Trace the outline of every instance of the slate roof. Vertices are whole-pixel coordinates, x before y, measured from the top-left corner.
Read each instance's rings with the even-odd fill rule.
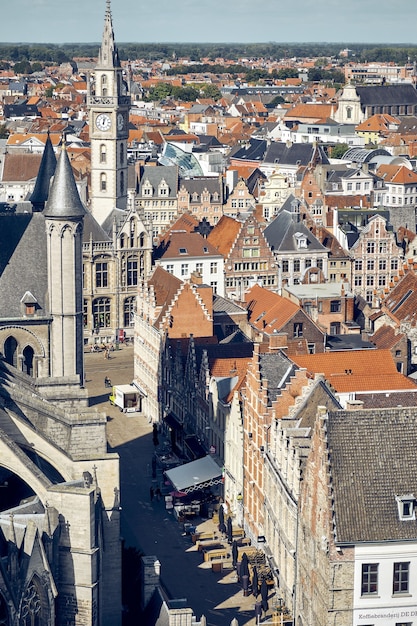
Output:
[[[396,85],[372,86],[363,87],[359,86],[354,87],[360,99],[362,106],[379,105],[383,106],[400,105],[406,105],[417,104],[417,90],[410,84],[400,84]]]
[[[285,252],[295,252],[305,254],[310,254],[313,252],[326,252],[327,250],[306,226],[301,222],[295,221],[294,217],[290,212],[283,210],[277,216],[264,230],[264,235],[271,249],[277,254]],[[300,249],[297,244],[296,233],[300,233],[306,237],[308,247]]]
[[[252,138],[248,143],[243,146],[238,146],[229,153],[229,158],[244,160],[249,161],[256,161],[263,162],[267,149],[267,140],[258,140]]]
[[[165,180],[169,188],[169,192],[167,198],[177,198],[178,182],[178,166],[144,166],[141,175],[139,183],[139,195],[142,195],[142,187],[145,181],[149,181],[153,188],[155,195],[162,180]]]
[[[213,313],[218,315],[225,314],[246,314],[246,309],[245,309],[233,301],[227,298],[225,298],[215,293],[213,300]]]
[[[317,151],[319,162],[323,164],[329,164],[328,158],[322,148],[313,144],[307,144],[299,143],[289,144],[282,142],[271,142],[266,152],[264,159],[264,163],[276,163],[280,166],[284,165],[291,166],[306,166],[311,163],[316,152]]]
[[[222,186],[221,182],[217,176],[213,177],[203,177],[185,178],[181,178],[180,181],[179,188],[184,187],[188,192],[191,196],[194,193],[200,194],[206,189],[212,195],[215,193],[219,194],[219,202],[222,202],[223,192]]]
[[[411,494],[417,495],[415,478],[417,470],[415,435],[417,431],[417,408],[394,408],[385,410],[366,410],[329,412],[327,423],[327,446],[334,505],[335,536],[336,542],[349,543],[411,540],[415,542],[417,534],[417,520],[400,521],[396,497]]]
[[[259,366],[261,378],[268,381],[267,392],[268,406],[272,406],[272,402],[275,401],[281,390],[295,373],[295,369],[294,364],[281,352],[276,353],[263,353],[259,354]]]
[[[57,163],[54,177],[50,187],[49,196],[43,213],[45,217],[52,218],[79,218],[85,216],[86,210],[81,201],[76,184],[66,149],[63,148]]]
[[[20,301],[27,290],[34,295],[43,314],[47,316],[47,266],[45,217],[40,213],[32,213],[28,212],[17,214],[0,214],[0,318],[20,318],[22,314]]]

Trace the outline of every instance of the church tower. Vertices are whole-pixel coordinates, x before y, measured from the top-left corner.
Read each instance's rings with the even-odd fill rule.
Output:
[[[85,211],[80,199],[65,146],[63,146],[58,162],[46,205],[43,212],[47,235],[47,254],[49,307],[52,318],[50,341],[50,377],[79,377],[79,384],[84,385],[82,282],[82,236]]]
[[[115,208],[126,210],[127,206],[127,155],[128,121],[130,102],[127,85],[124,79],[117,48],[115,44],[111,13],[110,0],[106,0],[105,24],[96,67],[88,82],[87,95],[91,148],[91,213],[101,225]]]

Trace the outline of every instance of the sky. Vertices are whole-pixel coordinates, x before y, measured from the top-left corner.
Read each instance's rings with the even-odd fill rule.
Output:
[[[159,0],[155,2],[147,0],[112,0],[111,5],[116,42],[155,43],[187,42],[216,43],[314,42],[345,43],[400,43],[417,44],[417,0],[205,0]],[[1,0],[0,23],[0,43],[99,43],[101,39],[106,0]]]

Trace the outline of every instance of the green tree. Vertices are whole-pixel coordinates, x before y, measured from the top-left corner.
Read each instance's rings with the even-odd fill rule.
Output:
[[[213,84],[208,83],[201,85],[201,90],[205,98],[211,98],[215,100],[215,101],[219,100],[222,96],[221,92],[217,86]]]
[[[178,87],[174,87],[172,95],[176,99],[186,102],[193,102],[197,100],[199,93],[194,87],[190,86],[186,86],[182,88]]]
[[[331,158],[335,158],[339,159],[343,157],[343,156],[349,148],[349,145],[345,143],[339,143],[335,144],[331,149],[331,155],[330,153]]]
[[[173,89],[172,85],[168,83],[159,83],[150,89],[148,93],[144,99],[149,102],[153,101],[153,102],[162,100],[172,95]]]
[[[13,68],[16,74],[30,74],[33,72],[32,67],[29,61],[21,61],[16,63],[15,62],[14,68]]]

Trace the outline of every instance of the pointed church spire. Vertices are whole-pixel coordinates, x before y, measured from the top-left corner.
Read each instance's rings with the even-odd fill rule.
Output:
[[[30,198],[30,201],[33,206],[33,211],[42,212],[48,198],[51,179],[55,172],[57,161],[48,130],[47,137],[34,189]]]
[[[82,203],[79,195],[71,166],[65,144],[63,144],[57,164],[55,175],[52,182],[48,200],[45,208],[43,212],[44,216],[50,218],[79,218],[85,215],[86,211]]]
[[[110,0],[106,0],[106,5],[105,20],[101,46],[98,57],[98,67],[103,68],[111,68],[120,67],[120,61],[117,47],[115,43],[111,11]]]

